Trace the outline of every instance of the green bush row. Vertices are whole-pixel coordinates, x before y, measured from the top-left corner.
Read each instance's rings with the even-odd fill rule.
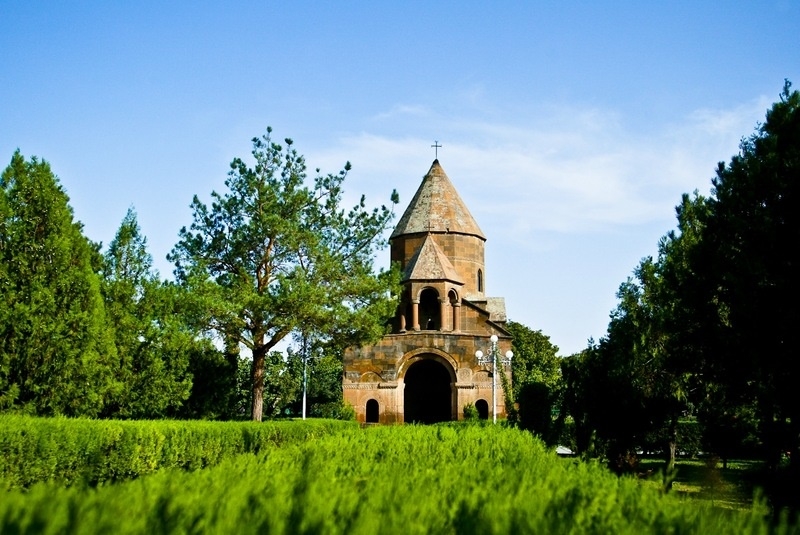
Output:
[[[55,481],[62,485],[83,484],[94,485],[134,478],[164,468],[197,469],[215,465],[228,457],[244,453],[257,453],[281,444],[297,442],[331,433],[357,424],[328,420],[287,421],[267,422],[146,421],[126,421],[31,417],[14,415],[0,415],[0,484],[7,488],[26,488],[37,482]]]
[[[128,482],[91,489],[76,486],[68,488],[52,483],[33,486],[28,492],[8,491],[0,504],[0,532],[5,533],[290,533],[404,534],[471,533],[618,533],[769,533],[783,529],[769,524],[760,511],[730,512],[697,505],[641,485],[636,478],[618,478],[596,464],[558,458],[527,432],[495,426],[400,427],[343,430],[317,439],[265,450],[261,455],[228,458],[215,467],[191,472],[173,470],[160,472]]]

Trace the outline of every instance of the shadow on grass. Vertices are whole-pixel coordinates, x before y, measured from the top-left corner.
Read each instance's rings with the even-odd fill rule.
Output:
[[[714,458],[708,459],[682,459],[677,461],[676,470],[673,481],[672,492],[691,498],[708,502],[717,507],[735,510],[752,510],[758,479],[762,472],[763,463],[759,461],[743,460],[729,461],[725,470]],[[642,459],[639,466],[642,471],[653,471],[647,480],[653,484],[662,485],[663,459]]]

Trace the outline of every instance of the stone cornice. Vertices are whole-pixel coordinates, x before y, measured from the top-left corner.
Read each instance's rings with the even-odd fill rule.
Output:
[[[343,389],[369,390],[380,389],[394,389],[398,387],[398,384],[393,382],[388,382],[376,383],[343,383]]]

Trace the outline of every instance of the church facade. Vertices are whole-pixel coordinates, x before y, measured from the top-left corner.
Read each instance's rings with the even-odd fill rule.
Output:
[[[490,355],[493,348],[491,337],[497,336],[494,348],[499,356],[511,349],[511,337],[505,329],[506,316],[503,298],[486,297],[486,277],[484,255],[485,237],[437,159],[432,165],[390,237],[391,261],[399,264],[402,274],[402,294],[391,332],[374,345],[349,348],[344,354],[343,399],[354,408],[359,422],[372,423],[435,422],[462,419],[464,406],[471,402],[482,418],[490,418],[492,414],[492,365],[478,362],[476,350]],[[505,373],[510,385],[510,370],[497,362],[496,411],[501,418],[506,414],[500,373]]]

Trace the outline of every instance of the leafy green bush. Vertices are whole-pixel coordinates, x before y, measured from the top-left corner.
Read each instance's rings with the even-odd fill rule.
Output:
[[[318,418],[323,418],[347,421],[356,421],[356,413],[354,408],[349,404],[341,400],[336,401],[316,404],[311,407],[311,415]]]
[[[473,421],[479,421],[479,412],[475,406],[471,403],[464,404],[463,413],[464,420],[472,422]]]

